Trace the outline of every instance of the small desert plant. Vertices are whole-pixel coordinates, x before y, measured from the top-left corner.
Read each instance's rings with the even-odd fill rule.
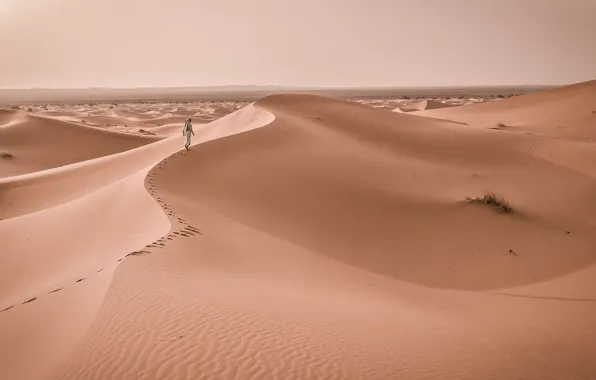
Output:
[[[514,209],[504,198],[496,196],[495,194],[490,193],[480,197],[473,198],[469,197],[466,197],[466,201],[473,203],[477,203],[489,205],[493,206],[499,209],[500,211],[508,213],[513,213]]]
[[[6,152],[0,152],[0,158],[11,158],[13,157],[12,153]]]

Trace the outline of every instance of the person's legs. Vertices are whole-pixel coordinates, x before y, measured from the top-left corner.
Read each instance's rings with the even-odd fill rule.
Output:
[[[186,142],[185,146],[188,150],[189,145],[190,147],[191,141],[191,135],[189,132],[186,136]]]

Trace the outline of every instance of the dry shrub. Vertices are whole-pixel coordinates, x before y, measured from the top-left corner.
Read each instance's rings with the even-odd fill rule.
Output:
[[[515,210],[510,204],[510,203],[503,198],[491,193],[490,193],[480,197],[472,198],[467,196],[465,200],[471,203],[476,203],[488,205],[495,207],[501,211],[507,213],[511,213]]]

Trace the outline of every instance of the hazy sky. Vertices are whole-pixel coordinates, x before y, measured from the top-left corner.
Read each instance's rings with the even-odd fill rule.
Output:
[[[115,87],[259,84],[313,86],[410,86],[500,84],[562,84],[596,79],[596,0],[231,0],[0,0],[0,88],[111,86]]]

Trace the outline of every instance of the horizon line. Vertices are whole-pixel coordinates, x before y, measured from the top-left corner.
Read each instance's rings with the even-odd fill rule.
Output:
[[[282,85],[236,85],[232,84],[228,85],[188,86],[151,86],[129,87],[99,87],[95,86],[89,87],[45,87],[13,88],[0,88],[0,91],[21,91],[44,90],[62,90],[66,91],[71,90],[140,90],[157,89],[161,90],[174,89],[203,89],[233,87],[264,88],[297,89],[298,90],[326,90],[357,89],[430,89],[453,88],[500,88],[523,87],[557,87],[570,85],[583,82],[573,82],[575,83],[557,84],[510,84],[498,85],[492,84],[464,85],[439,85],[417,86],[304,86]]]

